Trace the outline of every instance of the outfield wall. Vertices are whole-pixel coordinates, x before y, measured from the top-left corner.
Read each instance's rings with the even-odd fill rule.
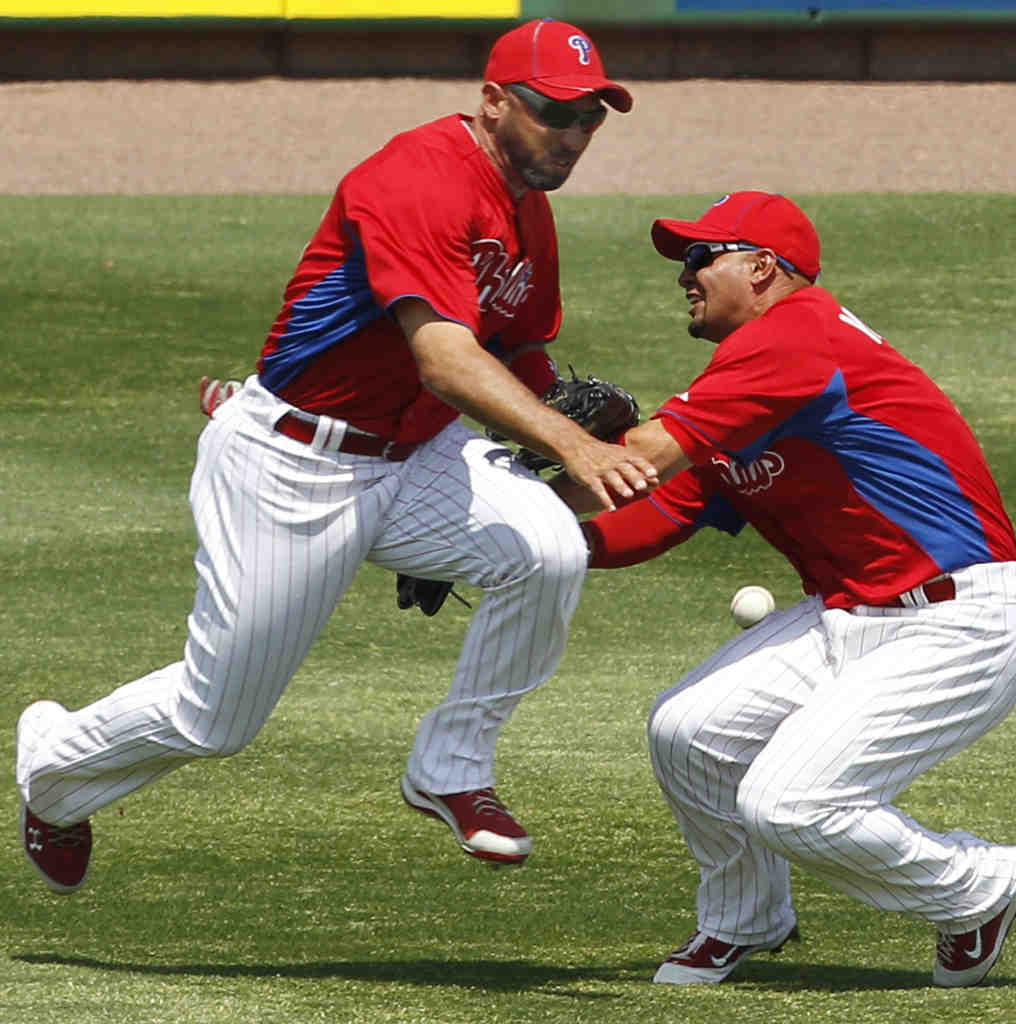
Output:
[[[239,78],[272,75],[299,77],[416,76],[479,77],[489,45],[501,32],[530,17],[556,16],[580,25],[594,35],[612,75],[632,79],[747,78],[883,81],[1016,81],[1016,0],[976,0],[968,5],[950,0],[533,0],[0,0],[0,80],[22,80],[127,77]]]

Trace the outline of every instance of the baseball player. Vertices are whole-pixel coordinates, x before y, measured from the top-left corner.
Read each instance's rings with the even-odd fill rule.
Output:
[[[530,853],[531,839],[493,790],[495,740],[522,697],[552,675],[562,653],[586,568],[587,549],[573,514],[537,476],[511,462],[508,450],[463,425],[460,413],[560,461],[579,487],[605,507],[654,483],[654,467],[619,445],[601,442],[539,400],[556,376],[546,349],[561,323],[556,236],[546,191],[562,186],[611,107],[626,113],[633,104],[628,90],[607,78],[595,45],[580,29],[556,20],[529,21],[501,37],[491,50],[476,116],[452,115],[403,133],[346,175],[295,270],[256,367],[237,395],[219,406],[200,437],[190,496],[198,537],[196,594],[183,658],[73,712],[50,700],[34,703],[19,718],[16,765],[25,852],[51,889],[70,893],[85,882],[92,841],[90,815],[192,759],[232,755],[254,739],[364,562],[431,579],[468,582],[486,593],[471,622],[448,694],[421,722],[400,790],[410,807],[445,822],[468,855],[516,865]]]
[[[650,496],[585,523],[595,568],[626,566],[658,555],[708,525],[735,535],[750,522],[799,572],[806,598],[746,630],[657,698],[648,723],[654,772],[700,870],[695,934],[661,964],[654,981],[677,984],[723,981],[751,953],[778,950],[797,930],[788,866],[792,862],[871,907],[907,913],[933,923],[939,934],[933,981],[942,986],[976,985],[996,963],[1016,911],[1016,847],[995,845],[961,830],[940,835],[900,812],[892,802],[917,776],[967,747],[1006,716],[1016,700],[1016,538],[995,484],[971,430],[942,391],[877,332],[815,283],[820,270],[820,241],[809,219],[789,199],[757,191],[726,195],[697,221],[656,220],[651,235],[661,255],[684,263],[679,281],[690,303],[690,333],[718,346],[703,373],[623,440],[654,463],[666,482]],[[579,509],[592,504],[564,479],[555,485]]]

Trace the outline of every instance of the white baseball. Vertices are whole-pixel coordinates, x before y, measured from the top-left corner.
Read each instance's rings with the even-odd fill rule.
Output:
[[[775,601],[771,592],[764,587],[756,585],[748,585],[738,590],[732,598],[730,608],[731,614],[737,625],[744,629],[753,626],[775,610]]]

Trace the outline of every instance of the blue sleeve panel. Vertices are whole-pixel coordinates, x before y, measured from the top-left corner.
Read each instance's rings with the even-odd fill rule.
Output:
[[[984,530],[970,499],[964,494],[942,456],[894,428],[856,412],[849,404],[844,374],[838,369],[822,394],[743,451],[730,454],[747,466],[781,438],[792,437],[806,440],[834,454],[857,493],[875,509],[908,535],[944,570],[992,560]]]

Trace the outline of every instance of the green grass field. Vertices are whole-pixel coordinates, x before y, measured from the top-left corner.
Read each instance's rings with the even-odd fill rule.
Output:
[[[75,897],[51,896],[25,864],[15,837],[17,799],[10,774],[0,802],[9,837],[0,854],[0,1023],[187,1024],[646,1022],[712,1019],[743,1022],[996,1022],[1016,1019],[1016,949],[978,990],[944,991],[929,987],[934,935],[927,924],[875,913],[795,873],[803,943],[751,961],[726,985],[678,989],[648,984],[660,959],[693,929],[695,872],[656,790],[646,754],[644,719],[654,695],[734,633],[726,604],[742,583],[761,582],[785,605],[799,596],[793,573],[752,534],[737,539],[705,534],[655,562],[618,573],[591,573],[558,677],[524,702],[500,742],[499,789],[535,836],[535,851],[523,870],[492,872],[460,853],[444,827],[405,810],[396,786],[418,719],[444,693],[469,612],[452,602],[434,620],[396,610],[392,577],[367,567],[254,745],[232,759],[190,766],[96,816],[92,881]],[[14,723],[25,703],[46,695],[75,708],[180,655],[193,585],[193,534],[185,495],[201,418],[195,401],[198,378],[249,373],[289,273],[326,203],[318,198],[0,198],[0,307],[4,312],[0,424],[0,688],[5,702],[0,757],[12,764]],[[1011,507],[1016,509],[1016,457],[1013,453],[1016,197],[798,197],[826,239],[823,284],[938,379],[973,423]],[[711,351],[688,337],[676,266],[657,257],[647,237],[654,216],[697,217],[706,197],[557,199],[567,315],[556,353],[560,365],[612,378],[635,391],[646,411],[691,381]],[[900,803],[940,830],[959,827],[1016,843],[1014,721],[916,784]]]

